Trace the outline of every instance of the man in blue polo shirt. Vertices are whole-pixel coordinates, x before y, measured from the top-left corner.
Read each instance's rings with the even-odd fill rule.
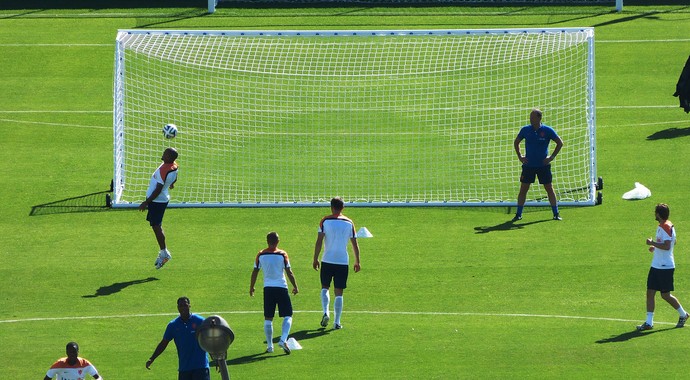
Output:
[[[558,209],[557,199],[552,184],[551,163],[563,147],[563,142],[554,129],[542,123],[542,112],[536,108],[530,112],[530,125],[522,127],[514,141],[514,149],[522,165],[522,172],[520,178],[521,185],[518,196],[516,216],[511,220],[515,222],[522,219],[522,212],[530,186],[538,176],[539,183],[543,185],[548,197],[549,202],[552,208],[554,220],[561,220]],[[557,144],[550,156],[548,150],[549,143],[553,140]],[[520,147],[521,141],[525,139],[525,155],[522,155]]]
[[[178,380],[210,380],[209,363],[207,354],[200,346],[196,337],[196,329],[201,325],[204,320],[202,316],[190,313],[190,300],[186,297],[180,297],[177,301],[178,310],[180,315],[168,323],[163,338],[146,364],[146,368],[149,370],[151,365],[158,356],[163,353],[170,341],[174,340],[177,348],[179,363],[179,370]]]

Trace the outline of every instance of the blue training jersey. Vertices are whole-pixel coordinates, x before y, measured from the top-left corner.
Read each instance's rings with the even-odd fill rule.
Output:
[[[517,136],[525,141],[525,156],[527,160],[526,166],[531,167],[540,167],[544,166],[543,161],[549,154],[548,150],[549,142],[558,138],[558,136],[554,129],[546,125],[542,124],[535,132],[534,128],[530,125],[524,126]]]
[[[204,368],[209,368],[209,361],[206,353],[199,345],[196,336],[196,331],[205,319],[197,314],[192,314],[186,324],[179,316],[169,323],[164,334],[164,339],[169,341],[174,340],[178,353],[179,364],[178,371],[187,371]]]

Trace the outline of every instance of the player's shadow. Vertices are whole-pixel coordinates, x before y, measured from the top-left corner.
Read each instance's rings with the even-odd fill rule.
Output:
[[[476,234],[483,234],[491,232],[517,230],[522,229],[530,225],[541,223],[549,221],[550,220],[540,220],[529,222],[521,223],[523,222],[517,222],[507,221],[494,226],[479,226],[474,228]]]
[[[226,364],[229,366],[234,365],[249,364],[258,362],[275,357],[275,354],[265,353],[267,352],[260,352],[262,353],[252,354],[237,358],[229,359],[226,360]],[[218,365],[216,361],[214,361],[209,364],[214,367],[217,367]]]
[[[650,336],[652,334],[664,332],[676,329],[675,327],[669,327],[669,328],[650,330],[652,331],[641,332],[636,330],[627,332],[617,335],[612,336],[608,338],[600,339],[595,342],[599,344],[625,342],[635,338]]]
[[[101,296],[108,296],[121,291],[129,286],[141,284],[154,281],[158,281],[158,278],[153,277],[149,277],[149,278],[137,280],[122,282],[114,283],[107,286],[103,286],[96,290],[95,294],[91,295],[85,295],[81,298],[93,298]]]
[[[84,195],[67,198],[60,200],[33,206],[29,215],[32,216],[71,213],[98,212],[111,210],[110,203],[110,194],[113,190],[105,190]]]
[[[290,336],[298,341],[302,341],[306,340],[320,337],[329,334],[332,330],[327,329],[323,327],[315,330],[303,330],[291,333]],[[280,337],[274,338],[274,343],[278,343]]]
[[[226,365],[233,365],[248,364],[258,362],[275,357],[280,356],[275,354],[276,353],[271,354],[264,352],[248,355],[242,357],[226,360]],[[332,330],[321,328],[314,330],[302,330],[290,334],[291,337],[298,341],[302,341],[320,337],[329,334]],[[283,351],[276,345],[279,339],[277,336],[274,340],[274,346],[278,354]],[[217,366],[217,363],[213,363],[214,366]]]
[[[681,137],[690,136],[690,127],[686,128],[671,128],[655,132],[647,137],[647,140],[653,140],[672,139]]]
[[[330,334],[331,330],[323,328],[321,328],[314,330],[303,330],[292,333],[289,335],[299,341],[317,338],[323,336]]]

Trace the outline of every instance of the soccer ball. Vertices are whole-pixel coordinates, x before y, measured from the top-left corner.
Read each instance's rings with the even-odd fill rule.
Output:
[[[175,138],[178,132],[177,126],[174,124],[166,124],[163,128],[162,132],[165,138],[170,139]]]

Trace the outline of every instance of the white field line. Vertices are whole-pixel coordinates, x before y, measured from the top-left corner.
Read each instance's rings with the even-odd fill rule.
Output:
[[[67,127],[82,128],[105,129],[112,130],[113,126],[102,126],[84,125],[57,123],[44,122],[30,121],[19,120],[5,119],[0,118],[0,122],[12,123],[33,125],[48,126]]]
[[[5,43],[0,45],[0,47],[107,47],[112,48],[116,45],[113,43],[106,44],[86,43]]]
[[[112,130],[112,125],[102,125],[98,126],[92,125],[84,125],[60,123],[41,122],[33,121],[0,118],[0,122],[7,123],[52,127],[63,127],[82,128],[103,129]],[[685,119],[682,120],[632,124],[618,125],[598,124],[596,128],[636,127],[642,127],[658,125],[685,125],[689,122]],[[47,114],[54,113],[73,113],[77,114],[82,113],[112,113],[112,111],[42,111],[38,110],[10,111],[6,111],[0,110],[0,115],[7,114],[36,114],[43,113]],[[608,109],[658,109],[663,108],[667,109],[676,108],[680,108],[677,106],[656,105],[658,106],[598,106],[597,110]]]
[[[508,318],[537,318],[566,319],[598,321],[624,322],[629,323],[640,322],[638,320],[604,317],[578,316],[540,314],[514,313],[488,313],[466,312],[427,312],[363,311],[347,311],[348,314],[392,315],[417,316],[455,316],[459,317],[466,316],[474,317],[475,316]],[[79,320],[117,319],[126,318],[143,318],[169,316],[168,317],[179,315],[176,313],[160,313],[156,314],[136,314],[122,315],[100,316],[81,316],[59,317],[29,318],[0,320],[0,325],[4,324],[34,322],[70,321]],[[214,311],[212,312],[198,312],[198,314],[203,315],[250,314],[261,314],[263,311]],[[295,313],[322,313],[322,311],[295,311]],[[675,325],[675,322],[655,322],[655,324],[671,325]]]

